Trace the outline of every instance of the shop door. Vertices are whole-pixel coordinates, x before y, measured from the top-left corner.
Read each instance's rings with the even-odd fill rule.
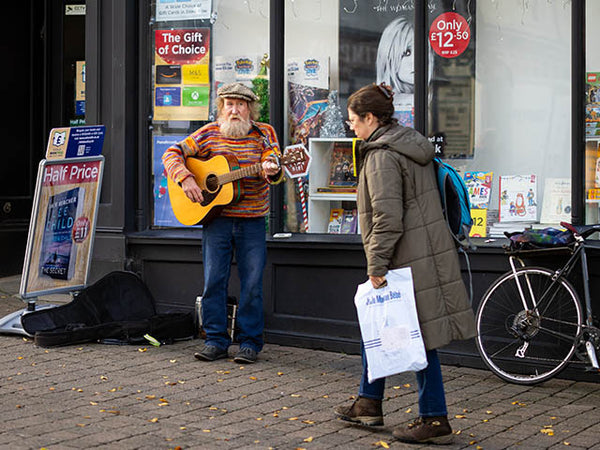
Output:
[[[8,2],[3,6],[4,17],[10,21],[10,26],[2,27],[0,37],[4,66],[0,74],[4,111],[0,123],[3,147],[3,157],[0,166],[0,248],[3,256],[0,260],[0,276],[21,273],[37,173],[38,164],[45,155],[47,137],[51,128],[84,124],[85,42],[85,1],[45,0],[27,0],[20,2]]]

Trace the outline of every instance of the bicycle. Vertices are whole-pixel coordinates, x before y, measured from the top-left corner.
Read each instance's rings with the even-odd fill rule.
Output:
[[[496,375],[508,382],[524,385],[536,384],[552,378],[568,365],[576,362],[573,355],[590,370],[599,370],[597,354],[600,350],[600,330],[593,321],[586,250],[586,238],[600,230],[600,224],[576,226],[564,222],[560,225],[572,233],[573,243],[552,250],[565,251],[571,255],[566,263],[558,270],[526,265],[521,258],[533,253],[542,254],[547,250],[508,251],[511,270],[501,276],[487,289],[478,307],[476,317],[477,332],[476,343],[479,352],[488,368]],[[584,309],[578,293],[567,278],[577,263],[581,262],[581,272],[583,277]]]

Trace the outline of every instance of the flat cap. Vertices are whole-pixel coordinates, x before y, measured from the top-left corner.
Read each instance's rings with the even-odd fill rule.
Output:
[[[248,87],[240,83],[231,83],[222,86],[217,90],[217,95],[222,98],[235,98],[244,100],[250,102],[258,101],[259,97]]]

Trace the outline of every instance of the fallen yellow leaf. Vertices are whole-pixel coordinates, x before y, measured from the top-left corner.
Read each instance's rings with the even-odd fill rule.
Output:
[[[155,418],[150,419],[149,422],[154,423],[158,422],[158,418],[155,417]]]
[[[410,414],[412,412],[412,408],[407,408],[407,411],[406,409],[405,413]]]
[[[138,352],[146,352],[147,350],[147,348],[140,348],[139,347]]]
[[[384,441],[379,441],[372,444],[375,445],[377,447],[382,447],[386,449],[389,449],[390,447],[388,443]]]
[[[156,396],[154,395],[146,395],[146,397],[145,395],[146,399],[152,400],[156,398]]]
[[[455,418],[458,419],[462,419],[466,417],[465,415],[455,415]]]
[[[313,441],[313,437],[311,436],[303,440],[303,442],[307,442],[309,443]]]

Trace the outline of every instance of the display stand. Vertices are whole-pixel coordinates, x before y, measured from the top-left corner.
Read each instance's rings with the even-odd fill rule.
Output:
[[[57,306],[50,304],[37,305],[37,300],[42,294],[73,293],[86,287],[92,254],[104,161],[104,157],[100,155],[104,138],[104,126],[93,126],[55,129],[51,130],[46,157],[39,165],[19,294],[28,307],[0,318],[0,333],[29,335],[21,326],[21,317],[30,311]]]

